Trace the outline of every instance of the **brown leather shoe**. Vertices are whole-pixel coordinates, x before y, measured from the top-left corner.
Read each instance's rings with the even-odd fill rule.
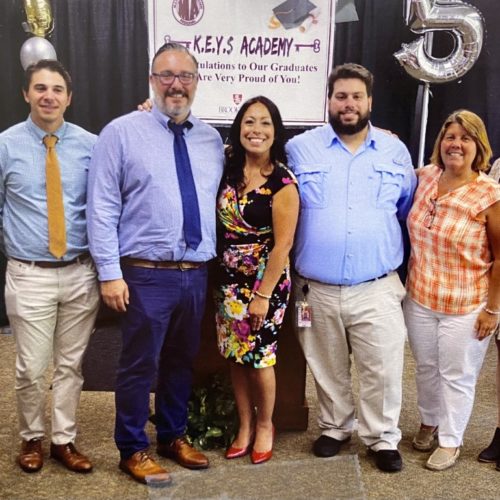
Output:
[[[162,443],[157,443],[157,453],[162,456],[173,459],[180,465],[189,469],[203,469],[208,468],[209,464],[208,458],[203,454],[190,445],[185,437],[181,437],[174,439],[170,444]]]
[[[21,446],[21,451],[17,459],[18,464],[24,471],[29,473],[38,471],[42,468],[43,464],[43,460],[42,443],[41,439],[34,438],[28,441],[23,440]]]
[[[171,478],[169,473],[153,460],[149,455],[146,450],[142,450],[135,453],[127,459],[122,459],[119,464],[120,469],[131,476],[137,481],[146,484],[153,484],[157,486],[171,483]]]
[[[77,451],[73,443],[72,442],[62,445],[56,445],[51,442],[50,451],[50,456],[64,465],[68,469],[75,472],[84,473],[92,472],[92,464],[87,457]]]

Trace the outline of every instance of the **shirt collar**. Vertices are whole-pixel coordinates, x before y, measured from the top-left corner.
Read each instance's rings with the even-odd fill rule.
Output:
[[[62,140],[65,134],[67,127],[67,123],[64,121],[58,129],[54,132],[50,134],[46,131],[37,126],[33,121],[30,114],[26,121],[26,125],[31,134],[33,134],[36,138],[42,142],[44,137],[47,135],[54,135],[58,137],[58,143]]]
[[[371,123],[372,122],[369,122],[368,127],[368,133],[365,142],[366,147],[371,147],[376,150],[378,145],[378,141],[374,132],[374,128]]]
[[[327,148],[332,146],[333,144],[342,142],[340,138],[331,125],[328,123],[325,128],[324,136],[324,143]],[[377,149],[377,140],[374,133],[374,129],[370,121],[368,127],[368,133],[364,143],[365,147],[372,147],[373,149]]]
[[[161,112],[154,103],[151,112],[157,121],[165,128],[171,132],[168,126],[168,124],[171,118]],[[188,116],[185,122],[187,131],[193,127],[193,117],[191,113]]]

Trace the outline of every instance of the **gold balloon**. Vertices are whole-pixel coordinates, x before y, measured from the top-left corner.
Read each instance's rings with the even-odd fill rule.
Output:
[[[27,17],[27,22],[23,24],[25,31],[33,33],[36,36],[44,37],[52,32],[54,25],[51,7],[49,0],[24,0],[24,7]]]

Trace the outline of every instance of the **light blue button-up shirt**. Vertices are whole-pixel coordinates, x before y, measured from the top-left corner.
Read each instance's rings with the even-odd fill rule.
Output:
[[[120,257],[126,256],[157,261],[184,261],[206,262],[215,256],[215,202],[223,168],[223,145],[219,133],[212,127],[191,116],[187,119],[194,125],[184,132],[197,193],[201,219],[202,240],[196,251],[186,246],[183,233],[183,219],[182,202],[176,170],[174,152],[174,134],[168,127],[168,118],[154,106],[152,112],[134,112],[114,120],[104,128],[99,137],[93,153],[89,174],[88,232],[91,252],[97,266],[100,281],[106,281],[121,278]]]
[[[46,149],[42,139],[48,133],[40,129],[29,117],[26,121],[13,126],[0,134],[0,217],[1,239],[7,256],[26,260],[45,261],[58,261],[49,251],[46,193]],[[67,252],[61,260],[71,260],[88,250],[85,214],[88,167],[93,146],[96,140],[96,136],[73,124],[64,121],[60,128],[54,133],[59,139],[56,145],[56,149],[61,175],[67,239]]]
[[[411,205],[416,184],[416,178],[408,150],[400,140],[370,126],[366,140],[353,155],[334,132],[332,126],[328,124],[292,138],[286,145],[289,165],[296,175],[299,183],[301,199],[301,209],[295,241],[295,269],[302,276],[329,284],[342,285],[353,285],[376,278],[397,269],[403,261],[403,244],[400,222],[405,220]]]

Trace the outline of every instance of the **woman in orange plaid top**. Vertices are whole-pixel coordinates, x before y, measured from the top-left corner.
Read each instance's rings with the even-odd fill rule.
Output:
[[[472,410],[476,382],[491,336],[500,320],[500,186],[483,173],[489,166],[491,150],[484,124],[480,118],[470,111],[460,110],[450,115],[442,127],[436,141],[431,159],[432,164],[419,171],[419,183],[407,222],[412,246],[407,281],[407,296],[404,306],[410,344],[416,362],[417,400],[422,426],[413,441],[414,448],[423,451],[431,451],[437,436],[439,445],[426,462],[426,467],[433,470],[444,470],[454,465],[459,455],[464,432]]]

